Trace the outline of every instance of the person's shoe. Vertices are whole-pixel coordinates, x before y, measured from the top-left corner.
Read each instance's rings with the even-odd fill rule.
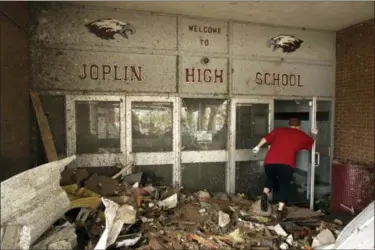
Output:
[[[264,212],[268,211],[268,195],[264,193],[263,193],[261,197],[261,210]]]
[[[276,213],[276,214],[275,218],[276,216],[276,221],[282,221],[286,218],[286,214],[285,209],[281,210],[277,210]]]

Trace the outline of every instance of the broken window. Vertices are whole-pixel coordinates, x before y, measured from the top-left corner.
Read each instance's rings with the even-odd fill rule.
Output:
[[[227,100],[223,99],[212,99],[190,98],[182,98],[181,117],[182,150],[186,151],[191,150],[222,150],[227,148]]]
[[[173,104],[169,102],[132,102],[131,106],[132,120],[132,152],[165,152],[173,150]]]
[[[78,154],[110,153],[116,153],[120,152],[120,101],[76,101],[76,145]]]

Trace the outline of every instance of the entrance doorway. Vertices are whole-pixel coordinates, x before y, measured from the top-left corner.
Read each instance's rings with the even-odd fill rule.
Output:
[[[332,114],[331,110],[332,106],[332,101],[316,100],[316,111],[313,110],[311,100],[275,100],[274,105],[274,128],[283,127],[287,127],[289,118],[299,118],[301,121],[301,130],[309,135],[314,122],[316,121],[316,125],[319,131],[316,139],[314,155],[315,159],[313,164],[312,159],[312,153],[304,150],[299,152],[296,158],[296,170],[294,174],[294,179],[292,183],[295,187],[290,195],[290,203],[306,203],[310,199],[311,189],[314,188],[314,197],[318,197],[330,193],[331,167],[331,154],[332,132],[331,134]],[[316,165],[313,172],[312,169],[312,165]],[[277,200],[278,196],[276,192],[275,199]],[[311,177],[312,171],[314,175],[314,178]],[[311,183],[312,178],[313,183]]]
[[[265,181],[265,176],[263,166],[265,155],[268,150],[267,144],[263,146],[257,155],[252,152],[253,147],[260,141],[263,136],[271,131],[273,127],[273,99],[232,99],[231,108],[231,124],[230,143],[231,147],[229,175],[229,187],[231,192],[240,193],[245,193],[250,199],[254,199],[262,193],[263,188]]]

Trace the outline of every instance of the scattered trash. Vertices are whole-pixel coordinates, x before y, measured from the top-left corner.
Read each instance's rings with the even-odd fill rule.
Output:
[[[76,246],[77,238],[77,236],[75,232],[75,225],[68,222],[67,222],[61,226],[55,228],[51,231],[44,237],[41,238],[37,243],[33,245],[31,249],[36,249],[34,250],[43,249],[58,249],[57,247],[64,247],[59,249],[72,249]]]
[[[159,206],[166,210],[176,207],[178,202],[178,198],[177,193],[167,198],[159,203]]]
[[[277,225],[273,227],[273,230],[278,234],[276,235],[287,237],[288,235],[283,228],[282,228],[280,224],[277,224]]]
[[[199,191],[197,194],[199,201],[206,201],[211,198],[210,194],[208,192],[204,191]]]
[[[94,250],[98,250],[105,249],[110,245],[117,239],[114,237],[117,232],[111,234],[110,238],[110,233],[112,230],[116,215],[116,213],[117,209],[118,211],[119,205],[110,200],[102,198],[102,201],[105,207],[105,229],[98,242],[94,249]],[[117,234],[116,237],[118,236]]]
[[[218,214],[218,222],[220,227],[224,227],[230,223],[230,216],[227,214],[221,211],[219,211]]]
[[[317,235],[314,239],[312,243],[312,248],[317,247],[322,245],[326,245],[335,243],[335,238],[331,231],[329,229],[325,229]]]
[[[333,223],[338,224],[338,225],[343,226],[344,223],[340,220],[338,219],[334,219]]]
[[[252,216],[252,218],[253,218],[259,222],[262,223],[267,223],[271,221],[271,219],[266,217],[260,216]]]
[[[243,238],[242,233],[241,235],[240,229],[236,229],[236,230],[229,234],[229,236],[231,236],[233,240],[233,243],[241,243],[245,241]]]
[[[117,247],[129,246],[133,246],[141,239],[142,235],[141,233],[137,233],[139,234],[130,235],[126,235],[126,237],[119,237],[117,242],[116,243],[116,247],[119,248]]]
[[[293,244],[293,235],[291,234],[287,237],[286,241],[291,247]]]
[[[151,184],[145,173],[131,173],[131,167],[122,165],[119,172],[113,176],[103,176],[73,169],[66,169],[65,177],[61,191],[65,192],[70,203],[68,211],[53,224],[49,224],[50,229],[42,232],[43,234],[33,246],[45,249],[83,249],[87,250],[112,249],[138,249],[142,250],[167,249],[250,249],[257,250],[290,249],[310,249],[314,246],[334,240],[333,231],[336,235],[342,230],[343,222],[339,220],[329,221],[324,221],[319,218],[322,214],[308,209],[296,207],[288,207],[288,220],[278,223],[272,215],[274,210],[271,203],[267,212],[261,211],[259,201],[251,201],[246,199],[244,195],[240,194],[211,193],[205,190],[193,192],[160,185],[155,183]],[[2,235],[6,235],[2,226]]]
[[[284,250],[289,249],[289,247],[287,243],[283,243],[280,245],[280,249]]]

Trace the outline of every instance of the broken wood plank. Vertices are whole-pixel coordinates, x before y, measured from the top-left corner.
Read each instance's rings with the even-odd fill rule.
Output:
[[[189,238],[196,241],[201,244],[205,247],[209,248],[210,249],[216,249],[218,247],[217,244],[216,244],[210,240],[204,238],[199,236],[199,235],[192,233],[191,233],[187,235],[188,237]]]
[[[53,138],[47,118],[45,115],[43,108],[38,95],[36,92],[31,89],[30,90],[30,95],[34,109],[39,128],[43,143],[48,162],[58,161],[58,158]]]
[[[325,214],[314,211],[311,210],[307,208],[295,207],[290,207],[292,208],[288,208],[288,213],[286,219],[299,219],[316,217],[320,217],[325,215]]]
[[[130,170],[133,164],[133,162],[132,162],[128,164],[123,168],[123,169],[113,176],[112,175],[112,179],[116,179],[117,178],[124,173],[129,170]]]

